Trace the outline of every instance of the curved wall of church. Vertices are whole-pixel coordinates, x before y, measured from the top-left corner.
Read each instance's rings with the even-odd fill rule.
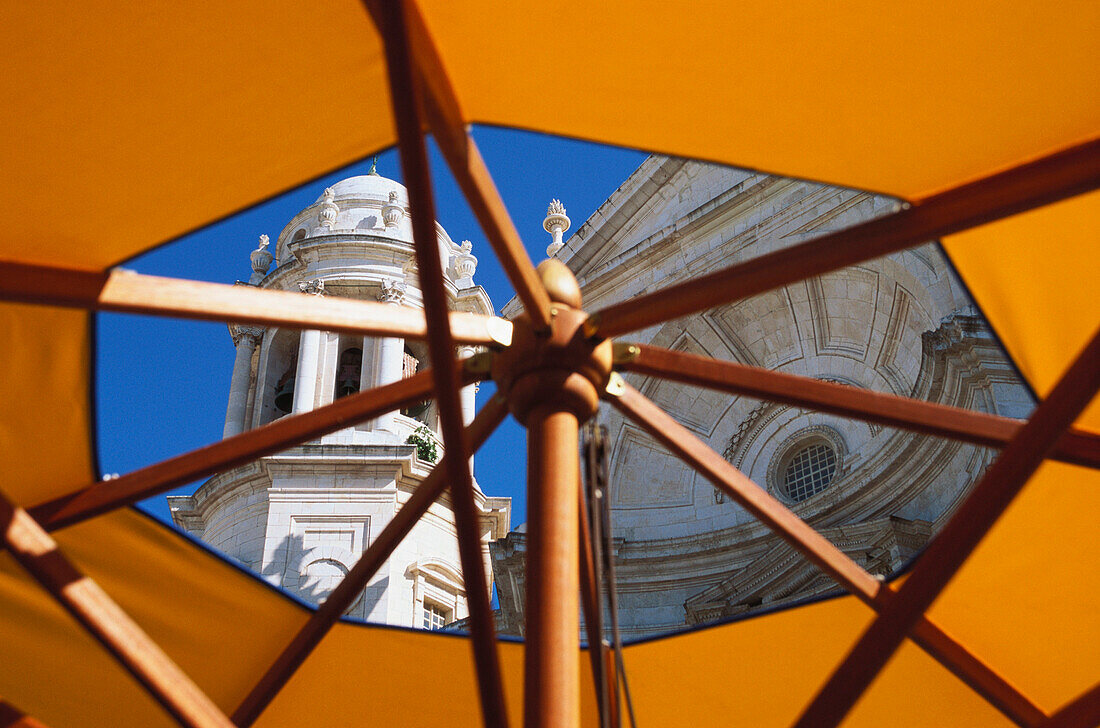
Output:
[[[619,342],[636,342],[845,385],[1016,417],[1026,415],[1032,403],[936,246],[929,244],[741,299],[727,305],[619,337]],[[891,574],[912,558],[951,514],[994,457],[991,450],[783,405],[628,373],[626,380],[873,574]],[[736,615],[829,591],[836,586],[759,522],[613,408],[604,407],[597,416],[611,437],[609,476],[621,622],[626,636],[642,636]],[[570,238],[560,256],[579,278],[589,312],[697,277],[896,210],[898,202],[872,194],[655,155],[646,161]],[[492,546],[504,627],[516,632],[522,626],[524,532],[517,531]]]

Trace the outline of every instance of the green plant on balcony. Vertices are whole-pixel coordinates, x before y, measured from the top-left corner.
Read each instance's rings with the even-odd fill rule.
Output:
[[[415,445],[418,458],[428,462],[435,463],[438,459],[438,452],[436,440],[430,430],[424,426],[420,426],[413,433],[409,435],[405,442],[409,444]]]

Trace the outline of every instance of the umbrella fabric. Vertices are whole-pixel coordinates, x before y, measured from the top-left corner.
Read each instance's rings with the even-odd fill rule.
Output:
[[[421,7],[467,121],[543,131],[868,189],[914,200],[1072,146],[1100,135],[1100,7],[1095,3],[845,3],[717,3],[688,7],[667,3],[459,3],[430,0]],[[380,39],[359,3],[192,3],[164,6],[42,3],[10,4],[0,25],[6,71],[0,79],[0,130],[4,138],[0,267],[15,262],[100,271],[172,238],[391,145],[395,140]],[[1049,712],[1094,684],[1100,589],[1090,536],[1100,504],[1098,475],[1081,467],[1046,465],[931,609],[931,615]],[[232,710],[307,614],[307,610],[161,524],[124,509],[60,531],[58,542],[227,712]],[[626,658],[644,725],[691,725],[720,716],[749,725],[787,725],[812,696],[872,616],[866,606],[846,597],[627,648]],[[944,246],[1025,377],[1042,397],[1100,322],[1096,233],[1100,226],[1100,193],[1091,193],[949,237]],[[70,309],[1,303],[0,330],[8,344],[0,368],[5,495],[29,507],[95,481],[90,401],[92,336],[89,313]],[[257,725],[334,725],[366,716],[383,725],[475,725],[479,716],[468,644],[458,638],[342,623],[334,629]],[[0,695],[50,725],[168,725],[164,712],[5,555],[0,562]],[[919,650],[906,644],[857,705],[845,725],[1003,725],[1007,720]],[[522,646],[505,643],[502,654],[512,720],[519,721]],[[1077,425],[1100,429],[1096,403]]]

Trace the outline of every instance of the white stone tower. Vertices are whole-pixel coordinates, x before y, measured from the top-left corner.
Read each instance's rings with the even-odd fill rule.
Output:
[[[318,440],[212,477],[192,495],[168,498],[175,523],[261,574],[265,579],[314,603],[330,592],[433,467],[425,457],[431,449],[442,455],[435,405],[427,402],[323,437]],[[253,274],[246,285],[317,295],[382,301],[397,306],[422,307],[405,187],[374,172],[346,179],[325,190],[318,200],[289,221],[273,247],[265,234],[251,257]],[[237,349],[224,429],[225,437],[330,403],[337,398],[412,375],[428,364],[425,342],[232,325],[229,329]],[[396,625],[435,628],[468,615],[460,569],[453,514],[446,494],[412,530],[348,612],[349,616]],[[477,263],[468,240],[457,246],[438,224],[437,237],[451,309],[493,315],[493,307],[485,291],[471,280]],[[488,570],[488,542],[508,532],[510,498],[488,498],[476,488]],[[476,384],[462,390],[463,418],[472,420]],[[473,347],[461,347],[458,356],[473,355]]]

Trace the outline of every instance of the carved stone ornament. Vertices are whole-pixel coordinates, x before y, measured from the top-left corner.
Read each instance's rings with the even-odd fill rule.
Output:
[[[322,201],[321,210],[319,214],[320,220],[319,227],[330,231],[334,229],[336,219],[339,209],[335,202],[335,194],[333,188],[326,188],[322,196]]]
[[[403,216],[404,212],[398,201],[398,197],[396,191],[390,191],[388,198],[388,203],[382,209],[382,215],[384,223],[386,227],[394,227],[398,225]]]
[[[381,282],[381,291],[377,298],[381,302],[397,304],[403,304],[405,301],[405,296],[407,287],[405,282],[399,280],[384,278]]]
[[[563,233],[569,229],[571,222],[566,213],[564,205],[558,199],[553,199],[548,207],[547,215],[543,222],[544,229],[551,234],[553,240],[546,250],[547,257],[552,257],[564,247],[563,240]]]
[[[255,284],[262,280],[270,266],[274,258],[269,249],[270,240],[267,234],[262,234],[259,239],[259,246],[250,255],[250,259],[253,275],[249,282]]]
[[[323,296],[325,292],[324,280],[320,279],[312,279],[305,281],[300,281],[298,285],[300,292],[311,295]]]
[[[454,257],[454,266],[456,274],[459,279],[466,278],[472,278],[476,270],[478,261],[476,257],[472,255],[472,243],[467,240],[461,243],[460,248],[461,252]]]
[[[243,343],[248,346],[255,346],[263,336],[265,329],[261,327],[245,326],[238,326],[230,325],[230,332],[234,345],[239,346]]]

